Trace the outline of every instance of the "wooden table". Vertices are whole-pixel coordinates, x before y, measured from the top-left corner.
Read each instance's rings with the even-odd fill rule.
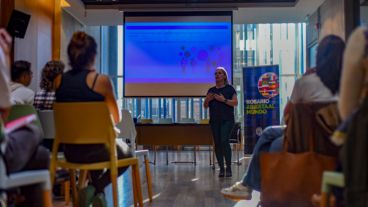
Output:
[[[137,135],[136,139],[137,145],[151,145],[155,146],[159,145],[166,146],[172,145],[176,146],[181,145],[202,145],[211,146],[213,145],[213,141],[211,129],[209,124],[173,124],[136,124]],[[196,164],[196,150],[194,150],[194,164]],[[167,156],[167,165],[168,163],[168,154]]]

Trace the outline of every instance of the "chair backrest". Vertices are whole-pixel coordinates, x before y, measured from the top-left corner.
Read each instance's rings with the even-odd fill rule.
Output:
[[[241,124],[240,122],[236,122],[233,127],[230,133],[229,142],[230,143],[241,143]]]
[[[173,123],[173,122],[172,118],[160,118],[158,121],[159,124],[169,124]]]
[[[136,130],[134,121],[130,112],[126,109],[122,109],[121,113],[122,117],[122,118],[121,122],[117,125],[120,130],[118,137],[121,138],[129,139],[130,140],[131,148],[134,149],[135,149],[135,143],[137,132]]]
[[[71,103],[54,103],[55,142],[69,144],[105,144],[109,146],[115,145],[116,134],[115,134],[113,121],[105,102],[75,102]]]
[[[180,121],[180,123],[195,123],[195,120],[192,118],[182,118]]]
[[[153,122],[153,120],[151,119],[140,119],[140,123],[143,124],[152,124]]]
[[[12,121],[19,118],[23,116],[34,114],[37,116],[37,117],[36,121],[34,122],[41,130],[42,128],[42,126],[38,116],[37,115],[37,111],[36,110],[32,105],[26,104],[18,104],[12,106],[8,117],[7,118],[6,122]]]
[[[53,110],[40,110],[42,111],[38,111],[38,116],[42,126],[42,129],[44,133],[44,138],[49,139],[54,139],[55,137],[55,131],[54,118],[54,114]]]
[[[331,102],[329,103],[325,102],[321,103],[315,102],[313,103],[298,103],[291,106],[285,134],[284,144],[287,144],[288,150],[289,152],[298,153],[305,152],[310,150],[311,143],[313,143],[313,147],[315,151],[326,155],[337,156],[338,152],[338,148],[333,144],[329,138],[340,122],[336,102]]]

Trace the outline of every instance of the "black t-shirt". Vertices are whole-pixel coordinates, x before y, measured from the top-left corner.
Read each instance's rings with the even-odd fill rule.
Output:
[[[223,102],[220,102],[215,99],[213,99],[213,100],[209,102],[210,120],[211,121],[215,121],[230,120],[234,121],[234,107],[228,105]],[[209,89],[207,93],[221,94],[227,99],[231,100],[233,96],[236,92],[234,88],[230,85],[227,84],[227,85],[221,88],[216,88],[215,86]]]

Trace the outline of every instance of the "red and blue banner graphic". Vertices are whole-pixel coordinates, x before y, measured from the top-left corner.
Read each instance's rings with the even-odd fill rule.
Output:
[[[272,65],[274,66],[269,66],[247,67],[243,68],[244,98],[244,107],[245,145],[244,150],[246,154],[251,154],[254,146],[262,132],[267,126],[276,125],[280,125],[280,117],[279,80],[279,65]]]

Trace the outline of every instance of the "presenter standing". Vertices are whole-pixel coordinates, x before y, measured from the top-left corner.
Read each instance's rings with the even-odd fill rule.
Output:
[[[215,81],[216,85],[208,90],[204,103],[204,107],[207,108],[209,107],[210,115],[210,123],[213,135],[215,146],[215,152],[218,163],[220,168],[219,177],[232,177],[231,164],[231,149],[229,141],[230,135],[231,130],[234,124],[234,108],[238,103],[236,92],[234,88],[228,83],[228,77],[225,68],[221,67],[217,67],[215,73]],[[226,172],[224,165],[224,156],[226,163]]]

